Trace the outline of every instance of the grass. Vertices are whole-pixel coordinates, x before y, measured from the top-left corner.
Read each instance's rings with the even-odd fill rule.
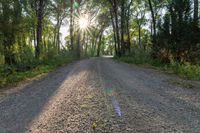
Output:
[[[12,66],[10,66],[4,65],[0,66],[0,88],[6,87],[7,86],[14,85],[21,81],[38,76],[39,75],[50,72],[54,70],[58,67],[64,65],[72,62],[77,59],[76,58],[64,56],[63,55],[61,56],[57,56],[51,59],[34,62],[27,64],[20,64]]]
[[[189,89],[193,89],[194,87],[195,86],[189,83],[183,82],[185,81],[179,80],[181,81],[171,81],[172,84],[185,88]]]
[[[198,65],[194,65],[190,63],[186,62],[184,63],[180,63],[172,60],[170,63],[166,64],[159,60],[152,59],[149,53],[142,50],[137,50],[137,51],[132,53],[132,54],[125,56],[118,58],[120,57],[115,57],[117,60],[131,64],[134,64],[146,66],[150,66],[155,67],[169,73],[173,73],[180,76],[181,77],[187,79],[196,80],[200,80],[200,66]]]

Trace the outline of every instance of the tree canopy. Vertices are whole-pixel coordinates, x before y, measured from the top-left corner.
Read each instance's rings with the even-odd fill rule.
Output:
[[[80,0],[1,0],[0,5],[0,64],[7,64],[9,65],[21,63],[28,63],[34,60],[43,60],[58,55],[63,52],[69,52],[79,57],[84,56],[99,56],[103,54],[112,54],[116,56],[124,56],[130,54],[133,49],[143,49],[151,52],[153,58],[158,58],[166,62],[170,61],[172,59],[180,62],[185,61],[196,63],[200,62],[200,32],[199,9],[199,0],[143,0],[145,1],[137,0]],[[65,34],[61,33],[65,30]]]

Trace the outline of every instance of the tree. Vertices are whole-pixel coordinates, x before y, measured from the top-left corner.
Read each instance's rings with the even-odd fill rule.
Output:
[[[37,16],[37,42],[35,52],[35,56],[38,60],[40,56],[40,46],[42,42],[42,23],[44,14],[45,0],[35,0],[35,8]]]
[[[58,54],[60,51],[60,30],[62,23],[63,25],[63,21],[67,16],[67,14],[68,10],[66,1],[62,0],[56,0],[52,2],[51,6],[52,12],[53,10],[53,15],[56,21],[55,31],[54,36],[54,41],[55,49],[57,49]]]
[[[98,18],[98,22],[100,26],[99,31],[99,37],[97,38],[99,38],[97,50],[97,56],[100,56],[100,52],[102,41],[103,31],[104,33],[105,27],[106,29],[109,25],[109,19],[106,14],[107,14],[105,11],[104,13],[99,15]]]
[[[74,41],[73,28],[74,30],[73,26],[74,22],[73,24],[74,20],[73,14],[74,12],[73,8],[74,0],[70,0],[70,39],[71,49],[74,50]]]
[[[145,21],[145,11],[144,4],[140,2],[137,1],[136,0],[134,9],[135,13],[134,17],[135,17],[134,21],[135,21],[138,27],[138,33],[139,47],[142,48],[142,44],[141,35],[142,37],[141,33],[142,27],[145,23],[146,19]]]
[[[199,10],[199,1],[198,0],[194,0],[194,21],[197,25],[198,24],[198,20],[199,18],[198,14]]]
[[[153,9],[152,2],[151,0],[148,0],[149,6],[151,13],[152,20],[153,26],[153,42],[152,40],[153,46],[153,57],[156,57],[157,46],[156,35],[156,23],[155,14]]]
[[[16,40],[15,38],[18,31],[19,29],[20,31],[20,23],[22,16],[22,8],[21,4],[19,0],[13,1],[15,2],[4,0],[1,3],[2,7],[1,22],[1,26],[2,24],[1,30],[3,37],[3,42],[4,56],[5,64],[10,64],[8,65],[15,64],[16,64],[15,53],[14,48],[13,46]]]
[[[109,1],[111,5],[111,9],[112,9],[111,13],[113,13],[114,20],[115,24],[115,31],[116,35],[117,45],[118,51],[117,49],[118,53],[118,56],[121,56],[121,46],[120,39],[119,30],[119,26],[118,11],[118,5],[119,7],[118,2],[120,1],[114,0],[109,0]]]

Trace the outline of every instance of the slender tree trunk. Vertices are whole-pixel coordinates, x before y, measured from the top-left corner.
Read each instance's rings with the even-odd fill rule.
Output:
[[[198,0],[194,0],[194,21],[197,26],[198,24],[198,19],[199,5],[199,1]]]
[[[139,47],[142,48],[141,39],[141,26],[142,25],[138,24],[138,28],[139,36],[138,35],[139,39]]]
[[[131,41],[130,37],[131,39],[130,34],[129,22],[130,18],[130,9],[128,10],[127,21],[127,28],[128,40],[127,44],[129,55],[131,51],[131,45],[130,47],[131,43]]]
[[[121,56],[121,46],[120,42],[119,29],[118,15],[118,13],[117,9],[118,11],[117,6],[116,0],[114,0],[114,7],[113,5],[114,12],[115,24],[116,32],[115,30],[116,34],[116,38],[118,46],[118,56]]]
[[[152,20],[153,24],[153,55],[152,55],[155,59],[157,55],[156,56],[157,52],[156,54],[157,50],[157,46],[156,35],[156,21],[154,11],[153,9],[151,0],[148,0],[151,13]]]
[[[118,55],[117,44],[116,35],[116,31],[115,33],[116,29],[115,24],[113,16],[111,9],[110,11],[111,18],[112,22],[113,32],[114,36],[113,34],[114,39],[113,37],[114,41],[115,51],[115,55]]]
[[[59,22],[60,24],[59,20],[60,22],[59,18],[59,14],[57,17],[57,23],[55,29],[55,47],[57,54],[59,50],[58,49],[59,45],[58,47],[59,43],[59,37],[60,39],[59,34]]]
[[[35,25],[33,29],[33,34],[34,44],[35,50],[36,48],[37,44],[36,35]]]
[[[85,45],[85,55],[87,56],[88,44],[89,40],[89,36],[87,34],[87,37]]]
[[[150,27],[150,31],[152,38],[153,36],[153,25],[151,21]]]
[[[73,2],[75,1],[71,0],[70,1],[70,38],[71,48],[73,51],[74,47],[74,43],[73,45],[74,42],[73,31]]]
[[[56,44],[57,40],[56,42],[57,30],[57,25],[56,25],[54,30],[53,39],[53,48],[56,48]]]
[[[60,51],[60,26],[58,27],[57,36],[57,50],[59,54]]]
[[[39,0],[38,3],[37,19],[37,43],[35,52],[35,56],[38,60],[40,56],[40,47],[42,39],[42,26],[43,12],[44,4],[44,0]]]
[[[80,38],[81,40],[81,35],[80,31],[81,33],[80,26],[78,30],[77,43],[77,57],[80,58],[81,56],[81,51],[80,46],[81,48],[80,44],[81,46],[80,42],[81,44]],[[80,9],[78,7],[78,15],[80,15]],[[79,6],[81,2],[81,1],[82,0],[78,0]]]
[[[101,45],[102,41],[101,43],[102,39],[103,31],[101,31],[99,38],[99,40],[97,50],[97,55],[99,58],[100,54]]]
[[[125,54],[125,50],[124,37],[124,24],[125,10],[124,1],[122,1],[121,6],[121,54],[124,55]]]

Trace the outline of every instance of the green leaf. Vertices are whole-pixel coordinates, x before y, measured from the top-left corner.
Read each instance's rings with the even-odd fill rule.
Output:
[[[75,9],[78,9],[79,7],[79,3],[78,3],[75,1],[73,5],[74,10]]]

